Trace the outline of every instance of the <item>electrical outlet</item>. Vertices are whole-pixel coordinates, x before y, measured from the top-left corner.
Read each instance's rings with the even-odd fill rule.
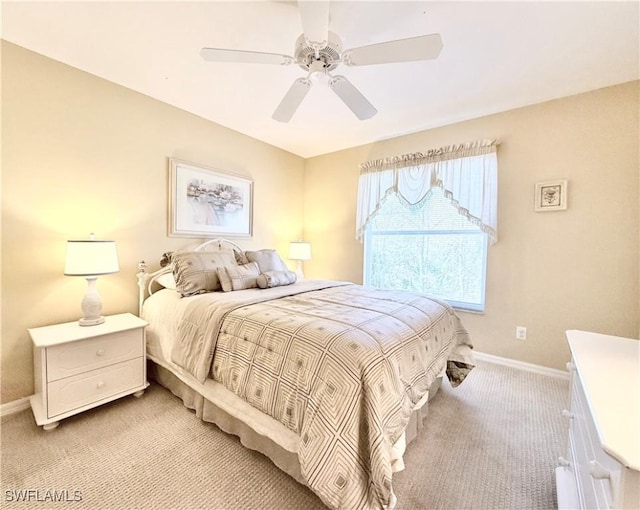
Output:
[[[527,327],[517,326],[516,329],[516,339],[519,340],[526,340],[527,332]]]

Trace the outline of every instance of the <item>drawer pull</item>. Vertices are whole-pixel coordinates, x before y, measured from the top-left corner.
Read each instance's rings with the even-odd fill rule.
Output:
[[[105,386],[105,382],[103,381],[99,381],[96,386],[98,388],[96,389],[101,389]]]
[[[595,479],[601,480],[604,479],[610,479],[611,475],[610,471],[603,467],[599,462],[593,460],[589,462],[590,466],[589,471],[590,475]]]
[[[563,417],[569,419],[573,419],[575,415],[571,412],[565,409],[561,413]]]
[[[96,351],[96,355],[99,356],[103,356],[105,352],[104,349],[99,349]]]
[[[560,466],[565,467],[566,467],[570,466],[570,462],[562,456],[558,458],[558,462]]]
[[[565,366],[567,371],[571,372],[575,370],[575,365],[571,362],[567,362]]]

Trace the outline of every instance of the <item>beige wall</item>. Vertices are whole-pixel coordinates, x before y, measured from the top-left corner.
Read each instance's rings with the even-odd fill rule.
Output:
[[[362,247],[355,239],[355,206],[359,162],[474,140],[497,138],[502,142],[498,150],[499,178],[499,242],[489,248],[485,315],[461,313],[478,351],[559,369],[570,359],[563,332],[568,329],[582,329],[638,338],[639,330],[639,128],[639,81],[532,106],[309,159],[305,169],[305,238],[312,242],[313,259],[304,265],[307,276],[362,281]],[[568,211],[537,213],[533,212],[534,183],[562,178],[569,179]],[[515,326],[528,327],[527,341],[515,341]]]
[[[354,238],[358,164],[367,160],[483,138],[499,138],[499,242],[489,250],[486,314],[462,314],[479,351],[562,369],[568,355],[562,331],[571,327],[638,337],[639,202],[639,82],[623,85],[305,160],[122,87],[6,43],[2,43],[2,272],[1,359],[3,403],[32,394],[32,350],[26,328],[77,319],[86,281],[62,276],[66,239],[86,236],[90,232],[118,241],[121,272],[98,280],[106,314],[136,310],[135,264],[142,258],[155,267],[162,252],[184,246],[189,240],[166,236],[167,157],[178,157],[254,179],[254,238],[238,241],[247,248],[276,247],[285,257],[289,240],[304,237],[313,243],[313,259],[305,264],[306,276],[362,281],[362,247]],[[556,213],[533,213],[533,186],[538,180],[569,178],[569,210]],[[520,343],[513,339],[516,325],[528,326],[528,340]]]
[[[77,319],[86,280],[62,276],[66,239],[83,238],[91,232],[117,241],[121,272],[97,280],[106,314],[137,310],[136,264],[143,258],[154,268],[162,252],[184,246],[191,240],[166,237],[168,157],[177,157],[254,179],[254,238],[238,241],[247,248],[275,247],[286,257],[289,240],[301,237],[303,230],[303,159],[135,92],[4,42],[2,46],[2,273],[2,403],[33,394],[32,350],[27,328]]]

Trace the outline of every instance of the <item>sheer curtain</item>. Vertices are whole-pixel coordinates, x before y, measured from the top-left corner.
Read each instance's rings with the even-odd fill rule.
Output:
[[[396,193],[410,206],[420,204],[427,196],[430,189],[436,186],[441,187],[445,195],[458,210],[462,214],[488,234],[490,244],[497,242],[497,142],[493,140],[484,140],[465,144],[455,145],[430,150],[426,153],[417,153],[366,162],[361,165],[358,190],[356,227],[356,238],[362,242],[367,224],[377,211],[388,194]]]

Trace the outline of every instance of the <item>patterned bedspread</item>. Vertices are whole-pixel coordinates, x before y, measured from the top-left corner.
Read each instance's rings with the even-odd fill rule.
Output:
[[[198,296],[178,327],[179,337],[172,353],[172,360],[202,380],[209,375],[247,401],[300,435],[299,458],[303,475],[311,489],[332,509],[386,508],[393,505],[391,448],[404,431],[414,407],[445,367],[453,385],[458,385],[472,367],[471,350],[468,334],[449,305],[412,292],[376,290],[342,282],[305,282],[291,286],[251,292],[243,291],[227,293],[224,299]]]

